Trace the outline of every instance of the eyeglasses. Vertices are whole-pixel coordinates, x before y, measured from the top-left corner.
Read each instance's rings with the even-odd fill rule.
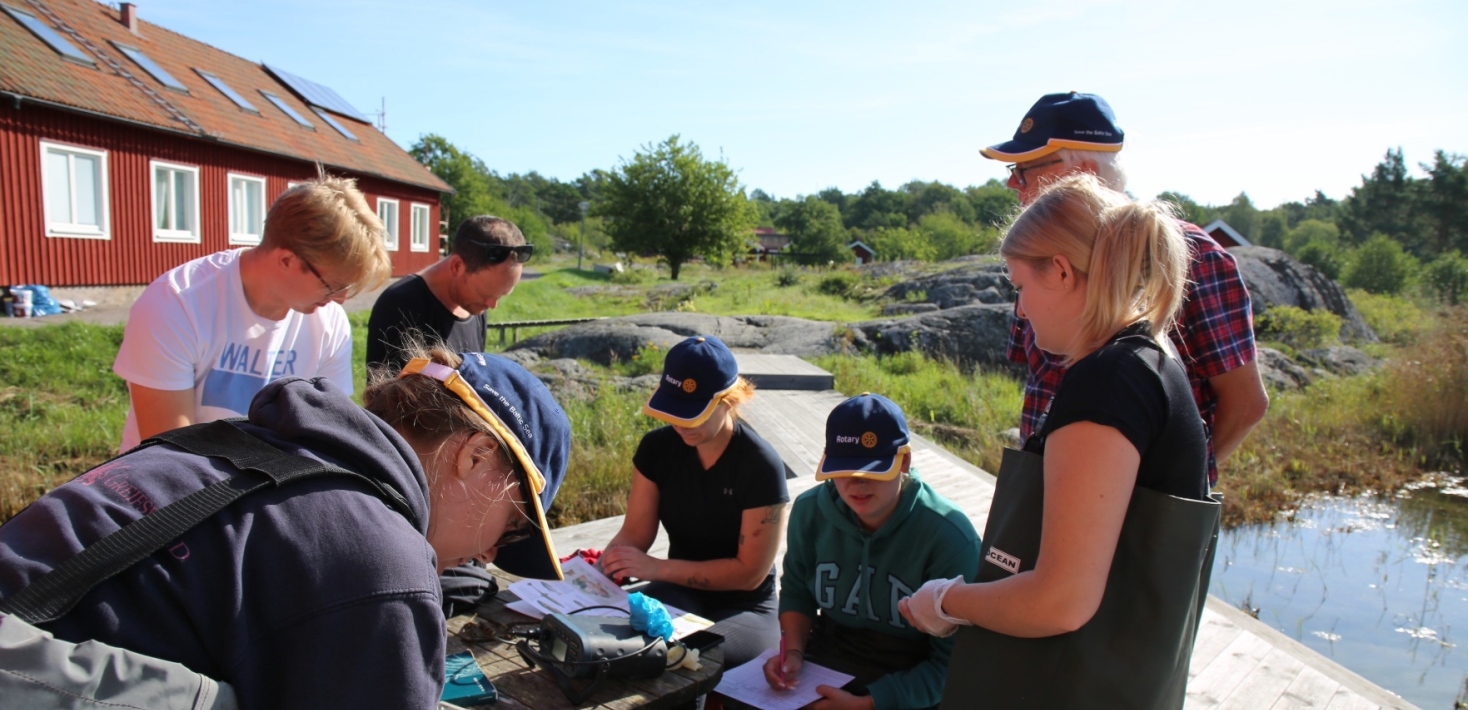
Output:
[[[306,265],[308,269],[318,280],[326,291],[324,298],[331,298],[348,290],[352,287],[352,283],[339,288],[333,288],[330,284],[310,262],[303,258],[300,260]]]
[[[1035,164],[1023,166],[1016,164],[1007,166],[1011,173],[1011,177],[1015,179],[1018,186],[1023,187],[1028,186],[1025,174],[1028,171],[1032,171],[1052,165],[1063,163],[1063,159],[1057,158],[1051,160]]]
[[[485,250],[487,260],[491,265],[502,263],[513,255],[516,261],[522,264],[528,262],[534,253],[534,245],[530,244],[514,246],[486,244],[476,241],[475,244]]]

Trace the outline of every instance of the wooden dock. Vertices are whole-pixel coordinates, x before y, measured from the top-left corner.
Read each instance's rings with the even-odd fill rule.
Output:
[[[1408,710],[1415,706],[1217,598],[1210,595],[1194,649],[1185,709],[1196,710],[1223,708],[1231,710],[1367,710],[1385,708]],[[791,498],[816,485],[813,474],[822,453],[826,415],[847,396],[833,390],[781,389],[766,383],[742,415],[773,446],[795,474],[788,482]],[[995,483],[994,476],[961,459],[922,437],[913,435],[914,466],[928,483],[964,510],[981,533],[988,514]],[[621,516],[558,529],[552,534],[561,555],[582,547],[602,548],[621,526]],[[742,373],[754,379],[769,374],[771,383],[790,375],[809,375],[809,369],[824,372],[792,356],[750,355],[738,354]],[[666,555],[667,540],[661,528],[652,554]],[[810,379],[790,380],[799,385]]]

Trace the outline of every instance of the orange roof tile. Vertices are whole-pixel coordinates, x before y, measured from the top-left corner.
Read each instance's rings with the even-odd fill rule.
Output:
[[[331,113],[360,140],[353,142],[328,125],[305,103],[258,64],[139,19],[137,35],[120,22],[119,12],[90,0],[0,0],[4,4],[35,15],[82,51],[100,60],[93,67],[67,60],[6,13],[0,11],[0,92],[245,148],[281,155],[445,192],[453,189],[370,124]],[[188,94],[168,88],[120,52],[112,42],[137,48],[189,89]],[[197,68],[215,75],[256,107],[258,113],[246,112],[195,72]],[[279,97],[315,126],[315,131],[301,126],[260,95],[262,89]]]

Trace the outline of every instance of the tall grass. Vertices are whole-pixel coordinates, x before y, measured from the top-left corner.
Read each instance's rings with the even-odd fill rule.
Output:
[[[632,459],[639,441],[645,433],[661,425],[658,421],[641,414],[641,406],[648,393],[602,386],[590,400],[561,400],[571,423],[574,441],[565,480],[548,515],[552,525],[559,526],[599,519],[624,513],[633,471]]]
[[[1006,440],[1005,431],[1017,425],[1023,397],[1023,384],[1011,376],[980,371],[966,372],[952,362],[931,359],[916,351],[884,357],[864,356],[856,357],[835,355],[816,358],[812,362],[835,375],[837,389],[849,395],[871,392],[888,397],[902,407],[912,429],[935,440],[950,451],[985,470],[997,472]]]

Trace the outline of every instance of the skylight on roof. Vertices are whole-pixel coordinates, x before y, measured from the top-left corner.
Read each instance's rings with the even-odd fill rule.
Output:
[[[322,119],[345,137],[351,140],[360,142],[358,138],[341,123],[334,118],[328,113],[321,109],[313,107],[313,111]]]
[[[220,78],[213,74],[200,69],[196,68],[194,70],[211,85],[228,98],[240,108],[253,113],[259,113],[258,109],[241,95],[234,90]]]
[[[116,48],[167,88],[188,93],[188,89],[169,73],[144,54],[139,49],[113,41],[112,43]]]
[[[266,71],[273,75],[311,106],[318,107],[365,123],[369,122],[366,116],[352,106],[344,99],[330,88],[265,64]]]
[[[91,56],[83,52],[69,42],[59,33],[34,15],[23,10],[7,5],[0,5],[11,16],[64,58],[81,63],[94,66],[95,62]]]
[[[284,113],[304,127],[314,130],[314,125],[296,111],[282,99],[277,95],[261,90],[260,92],[268,100]]]

